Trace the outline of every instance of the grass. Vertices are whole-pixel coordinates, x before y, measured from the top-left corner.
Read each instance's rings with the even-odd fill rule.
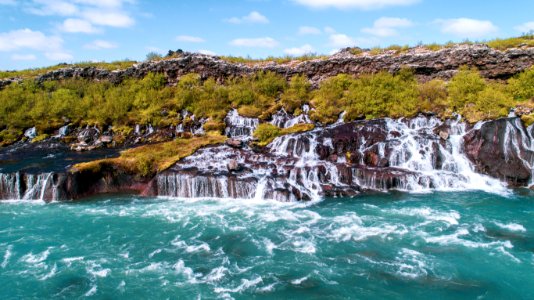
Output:
[[[431,51],[436,51],[449,48],[458,45],[471,45],[476,43],[485,44],[494,49],[501,50],[501,51],[513,48],[524,47],[534,47],[534,33],[530,32],[517,37],[506,38],[502,39],[500,38],[484,41],[475,41],[465,40],[461,42],[454,42],[450,41],[444,44],[434,43],[427,44],[419,43],[417,47],[425,48]],[[407,45],[402,46],[398,45],[393,45],[386,47],[374,47],[368,50],[355,47],[348,50],[354,55],[359,55],[364,53],[368,53],[372,55],[379,55],[389,51],[395,51],[396,54],[400,54],[408,52],[412,48]]]
[[[314,124],[297,124],[291,127],[282,129],[276,126],[269,123],[261,123],[252,135],[258,140],[254,143],[262,148],[270,143],[277,137],[285,135],[290,134],[309,131],[315,128]]]
[[[290,56],[288,55],[279,57],[271,56],[264,58],[239,57],[235,56],[219,56],[223,60],[232,63],[239,63],[251,65],[252,64],[260,64],[265,63],[274,62],[278,64],[284,64],[292,62],[302,62],[317,59],[324,59],[329,57],[325,55],[311,54],[306,54],[301,56]]]
[[[116,158],[111,158],[76,164],[72,167],[71,172],[89,172],[96,173],[106,166],[110,166],[125,171],[125,172],[138,175],[142,177],[150,177],[159,172],[166,170],[181,159],[190,155],[200,148],[208,145],[224,143],[226,137],[217,132],[208,132],[205,136],[197,137],[193,137],[189,139],[180,138],[172,141],[141,146],[121,152],[120,156]]]
[[[11,78],[23,78],[23,79],[36,77],[52,71],[61,69],[65,68],[76,67],[80,68],[91,67],[108,70],[111,71],[119,69],[125,69],[132,66],[133,64],[137,63],[136,61],[126,60],[120,60],[122,61],[106,62],[82,62],[70,64],[63,63],[52,66],[40,68],[36,68],[16,71],[0,71],[0,79]]]

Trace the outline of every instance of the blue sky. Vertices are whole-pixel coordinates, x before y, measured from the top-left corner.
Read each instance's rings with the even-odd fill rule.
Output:
[[[509,1],[449,0],[271,0],[203,0],[160,1],[136,0],[0,0],[0,70],[17,69],[52,65],[62,62],[95,61],[108,61],[126,59],[143,60],[150,51],[166,53],[168,49],[180,49],[214,54],[258,57],[292,55],[311,53],[327,54],[347,46],[367,47],[424,43],[486,39],[515,36],[534,29],[534,0]]]

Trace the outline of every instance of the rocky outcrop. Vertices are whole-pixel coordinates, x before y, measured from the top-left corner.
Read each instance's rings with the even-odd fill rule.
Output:
[[[514,186],[527,186],[531,182],[534,168],[534,126],[525,129],[519,118],[507,118],[484,123],[480,127],[473,130],[464,137],[465,149],[466,154],[476,165],[477,171],[503,180]]]
[[[212,77],[222,81],[235,76],[240,76],[259,71],[271,71],[289,77],[295,74],[304,74],[315,84],[326,78],[342,73],[357,75],[367,73],[375,73],[383,70],[394,72],[406,67],[413,69],[416,75],[425,80],[438,77],[447,79],[453,75],[459,67],[464,65],[478,68],[484,77],[492,79],[506,79],[532,66],[534,62],[534,48],[520,48],[503,51],[496,50],[484,45],[458,45],[436,51],[432,51],[421,48],[414,48],[404,53],[398,53],[391,51],[378,55],[372,55],[367,52],[355,55],[346,50],[324,59],[319,59],[301,62],[292,62],[284,64],[269,63],[253,64],[252,65],[231,63],[217,57],[199,54],[185,53],[179,58],[175,58],[152,62],[143,62],[126,69],[111,71],[92,67],[80,68],[65,68],[52,71],[37,77],[37,81],[58,80],[69,78],[84,78],[98,80],[108,80],[112,82],[119,82],[126,78],[140,78],[151,72],[161,73],[165,74],[171,84],[176,82],[183,75],[194,72],[199,74],[204,78]],[[0,82],[0,88],[12,80]]]

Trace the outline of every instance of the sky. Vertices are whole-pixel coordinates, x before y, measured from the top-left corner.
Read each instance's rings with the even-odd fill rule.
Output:
[[[221,55],[260,57],[311,54],[330,54],[344,47],[357,46],[364,48],[383,47],[395,44],[399,45],[470,40],[482,41],[498,37],[503,38],[516,36],[534,29],[534,0],[505,1],[497,0],[271,0],[151,0],[0,0],[0,70],[13,70],[84,61],[144,60],[149,52],[165,54],[170,49]]]

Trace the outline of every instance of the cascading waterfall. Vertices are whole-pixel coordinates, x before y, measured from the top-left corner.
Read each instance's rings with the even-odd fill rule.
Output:
[[[534,125],[530,125],[527,129],[523,127],[519,118],[514,118],[512,122],[507,122],[505,132],[503,150],[507,160],[511,150],[514,152],[515,156],[521,160],[525,167],[531,170],[531,174],[530,181],[528,185],[530,187],[534,186]],[[519,143],[516,137],[519,137],[520,142]]]
[[[436,118],[427,118],[421,116],[410,120],[398,120],[386,119],[388,138],[386,147],[390,147],[391,154],[389,158],[390,166],[412,172],[406,178],[401,189],[410,191],[449,190],[457,190],[461,189],[480,190],[505,193],[506,189],[503,183],[496,179],[475,172],[474,167],[463,152],[462,145],[463,137],[466,133],[466,125],[458,119],[449,121],[449,138],[445,141],[441,140],[434,132],[437,127],[443,125],[443,122]],[[393,134],[400,135],[394,138]]]
[[[303,105],[301,114],[294,116],[287,113],[283,108],[273,115],[270,123],[281,128],[288,128],[294,126],[298,124],[309,124],[313,123],[309,117],[308,113],[309,111],[309,105]]]
[[[19,172],[8,174],[0,173],[0,193],[3,199],[20,200],[39,200],[44,201],[59,200],[59,184],[57,178],[57,174],[52,173],[32,174],[22,174]]]
[[[506,194],[505,184],[499,180],[475,172],[474,167],[463,151],[463,138],[467,131],[466,125],[459,120],[442,121],[434,117],[419,116],[413,119],[386,119],[373,122],[347,123],[316,129],[312,131],[278,137],[259,154],[246,147],[242,149],[232,149],[226,145],[203,149],[179,163],[167,173],[158,176],[158,194],[177,197],[214,197],[218,198],[273,199],[286,201],[299,200],[315,200],[324,196],[353,195],[363,190],[375,190],[384,191],[395,189],[413,192],[460,190],[481,190]],[[244,118],[233,111],[227,116],[227,135],[244,137],[245,128],[249,131],[258,124],[256,119]],[[524,147],[531,150],[531,133],[522,130]],[[231,171],[227,168],[229,160],[240,166],[239,171]],[[346,138],[336,136],[336,130],[346,131]],[[437,133],[442,130],[447,131],[445,139]],[[376,157],[374,164],[368,161],[368,157]],[[353,159],[347,160],[346,153],[352,153]],[[531,164],[532,157],[525,158],[525,163]],[[477,124],[472,130],[480,129],[481,124]],[[320,156],[319,152],[327,153]]]
[[[532,186],[534,159],[534,127],[525,128],[518,117],[478,123],[473,127],[468,126],[459,119],[443,121],[434,117],[421,116],[411,119],[384,119],[343,123],[341,113],[340,122],[326,127],[317,127],[311,131],[286,135],[275,138],[267,147],[259,148],[246,143],[232,143],[205,147],[184,158],[161,174],[151,184],[147,194],[156,193],[161,196],[189,198],[223,198],[270,199],[282,201],[315,200],[325,197],[350,196],[369,190],[386,191],[394,189],[413,192],[461,190],[480,190],[504,194],[508,192],[505,182],[523,187],[529,180]],[[38,199],[47,201],[62,199],[67,195],[77,195],[65,189],[76,187],[76,182],[70,183],[71,177],[61,173],[28,174],[20,172],[0,174],[0,199]],[[250,142],[254,129],[259,125],[259,119],[241,117],[236,110],[231,110],[226,117],[226,134],[232,138]],[[279,126],[287,126],[292,119],[282,119],[282,111],[279,119],[272,119]],[[487,162],[495,157],[502,160],[495,165]],[[515,168],[522,169],[521,177],[514,177]],[[474,170],[482,170],[493,177],[478,173]],[[502,173],[503,166],[512,166]],[[186,115],[193,121],[193,116]]]
[[[244,117],[239,114],[236,109],[232,109],[227,115],[225,119],[227,126],[225,129],[225,135],[232,138],[247,139],[251,138],[253,132],[259,124],[259,120],[256,118],[250,118]]]

